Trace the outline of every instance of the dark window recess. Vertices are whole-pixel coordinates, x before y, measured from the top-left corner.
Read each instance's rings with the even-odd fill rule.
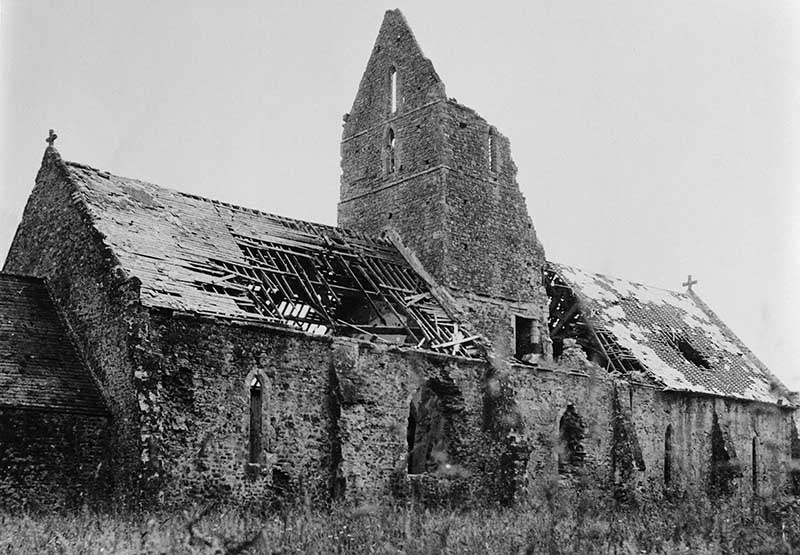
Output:
[[[394,130],[390,128],[387,135],[386,150],[386,173],[393,173],[396,168],[396,143]]]
[[[585,460],[585,451],[583,445],[583,441],[585,437],[585,427],[581,417],[577,412],[574,406],[570,404],[567,407],[559,423],[558,468],[559,475],[569,474],[581,466],[582,466]]]
[[[538,344],[533,340],[534,324],[534,319],[519,316],[515,316],[515,334],[516,348],[515,355],[518,360],[523,360],[526,355],[534,354],[538,352]]]
[[[758,480],[758,474],[757,451],[757,438],[754,437],[752,440],[752,486],[754,494],[758,494],[759,487]]]
[[[407,473],[412,474],[415,470],[414,465],[415,463],[414,458],[416,438],[416,408],[412,400],[410,407],[407,425],[407,446],[408,450],[407,461]]]
[[[665,433],[664,454],[664,484],[668,486],[672,484],[672,474],[673,450],[672,441],[673,429],[671,424],[668,425]]]
[[[415,394],[410,404],[407,433],[408,457],[408,465],[407,469],[409,474],[419,474],[436,471],[439,467],[441,461],[447,460],[447,424],[442,400],[434,391],[429,384],[425,384]]]
[[[260,456],[262,449],[262,388],[258,379],[254,379],[250,388],[250,422],[249,431],[250,435],[249,440],[249,463],[256,464],[260,462]]]

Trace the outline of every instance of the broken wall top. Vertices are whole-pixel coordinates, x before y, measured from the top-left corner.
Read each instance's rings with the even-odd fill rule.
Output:
[[[611,336],[621,352],[634,356],[649,375],[669,390],[688,391],[786,405],[791,405],[787,389],[767,368],[695,294],[669,291],[599,274],[590,273],[566,265],[549,263],[549,268],[569,286],[580,301],[582,315],[594,329]]]
[[[5,407],[104,415],[108,413],[101,395],[88,370],[80,359],[42,279],[0,273],[0,408]]]

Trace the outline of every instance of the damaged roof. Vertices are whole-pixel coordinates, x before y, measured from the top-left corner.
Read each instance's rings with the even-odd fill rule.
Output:
[[[593,330],[600,335],[601,343],[612,340],[604,349],[612,358],[631,356],[637,360],[648,376],[666,389],[695,392],[779,404],[789,404],[788,391],[696,294],[669,291],[599,274],[589,273],[573,267],[549,263],[550,287],[567,286],[578,299],[582,316]]]
[[[171,190],[138,180],[120,177],[72,161],[64,164],[97,229],[102,233],[125,272],[141,280],[141,300],[144,305],[235,319],[263,321],[291,327],[313,334],[345,335],[434,350],[443,353],[471,357],[479,356],[475,341],[437,302],[427,285],[390,241],[334,227],[295,220]]]
[[[105,415],[107,411],[101,395],[88,370],[79,357],[56,310],[43,281],[37,278],[0,273],[0,407],[22,408]]]

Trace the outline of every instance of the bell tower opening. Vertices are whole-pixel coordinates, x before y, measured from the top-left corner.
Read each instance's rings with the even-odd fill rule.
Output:
[[[389,71],[390,81],[390,112],[393,116],[397,111],[397,73],[396,68],[392,66]]]

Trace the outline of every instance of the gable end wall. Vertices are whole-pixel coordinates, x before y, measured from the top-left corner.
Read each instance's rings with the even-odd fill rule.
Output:
[[[137,395],[134,380],[137,336],[145,326],[146,315],[138,306],[138,279],[127,280],[115,257],[92,224],[92,218],[81,199],[81,193],[71,181],[58,153],[48,148],[6,260],[3,271],[45,278],[56,305],[73,333],[78,350],[97,381],[110,410],[112,426],[110,458],[113,462],[114,482],[122,493],[129,492],[141,475],[141,444]]]

